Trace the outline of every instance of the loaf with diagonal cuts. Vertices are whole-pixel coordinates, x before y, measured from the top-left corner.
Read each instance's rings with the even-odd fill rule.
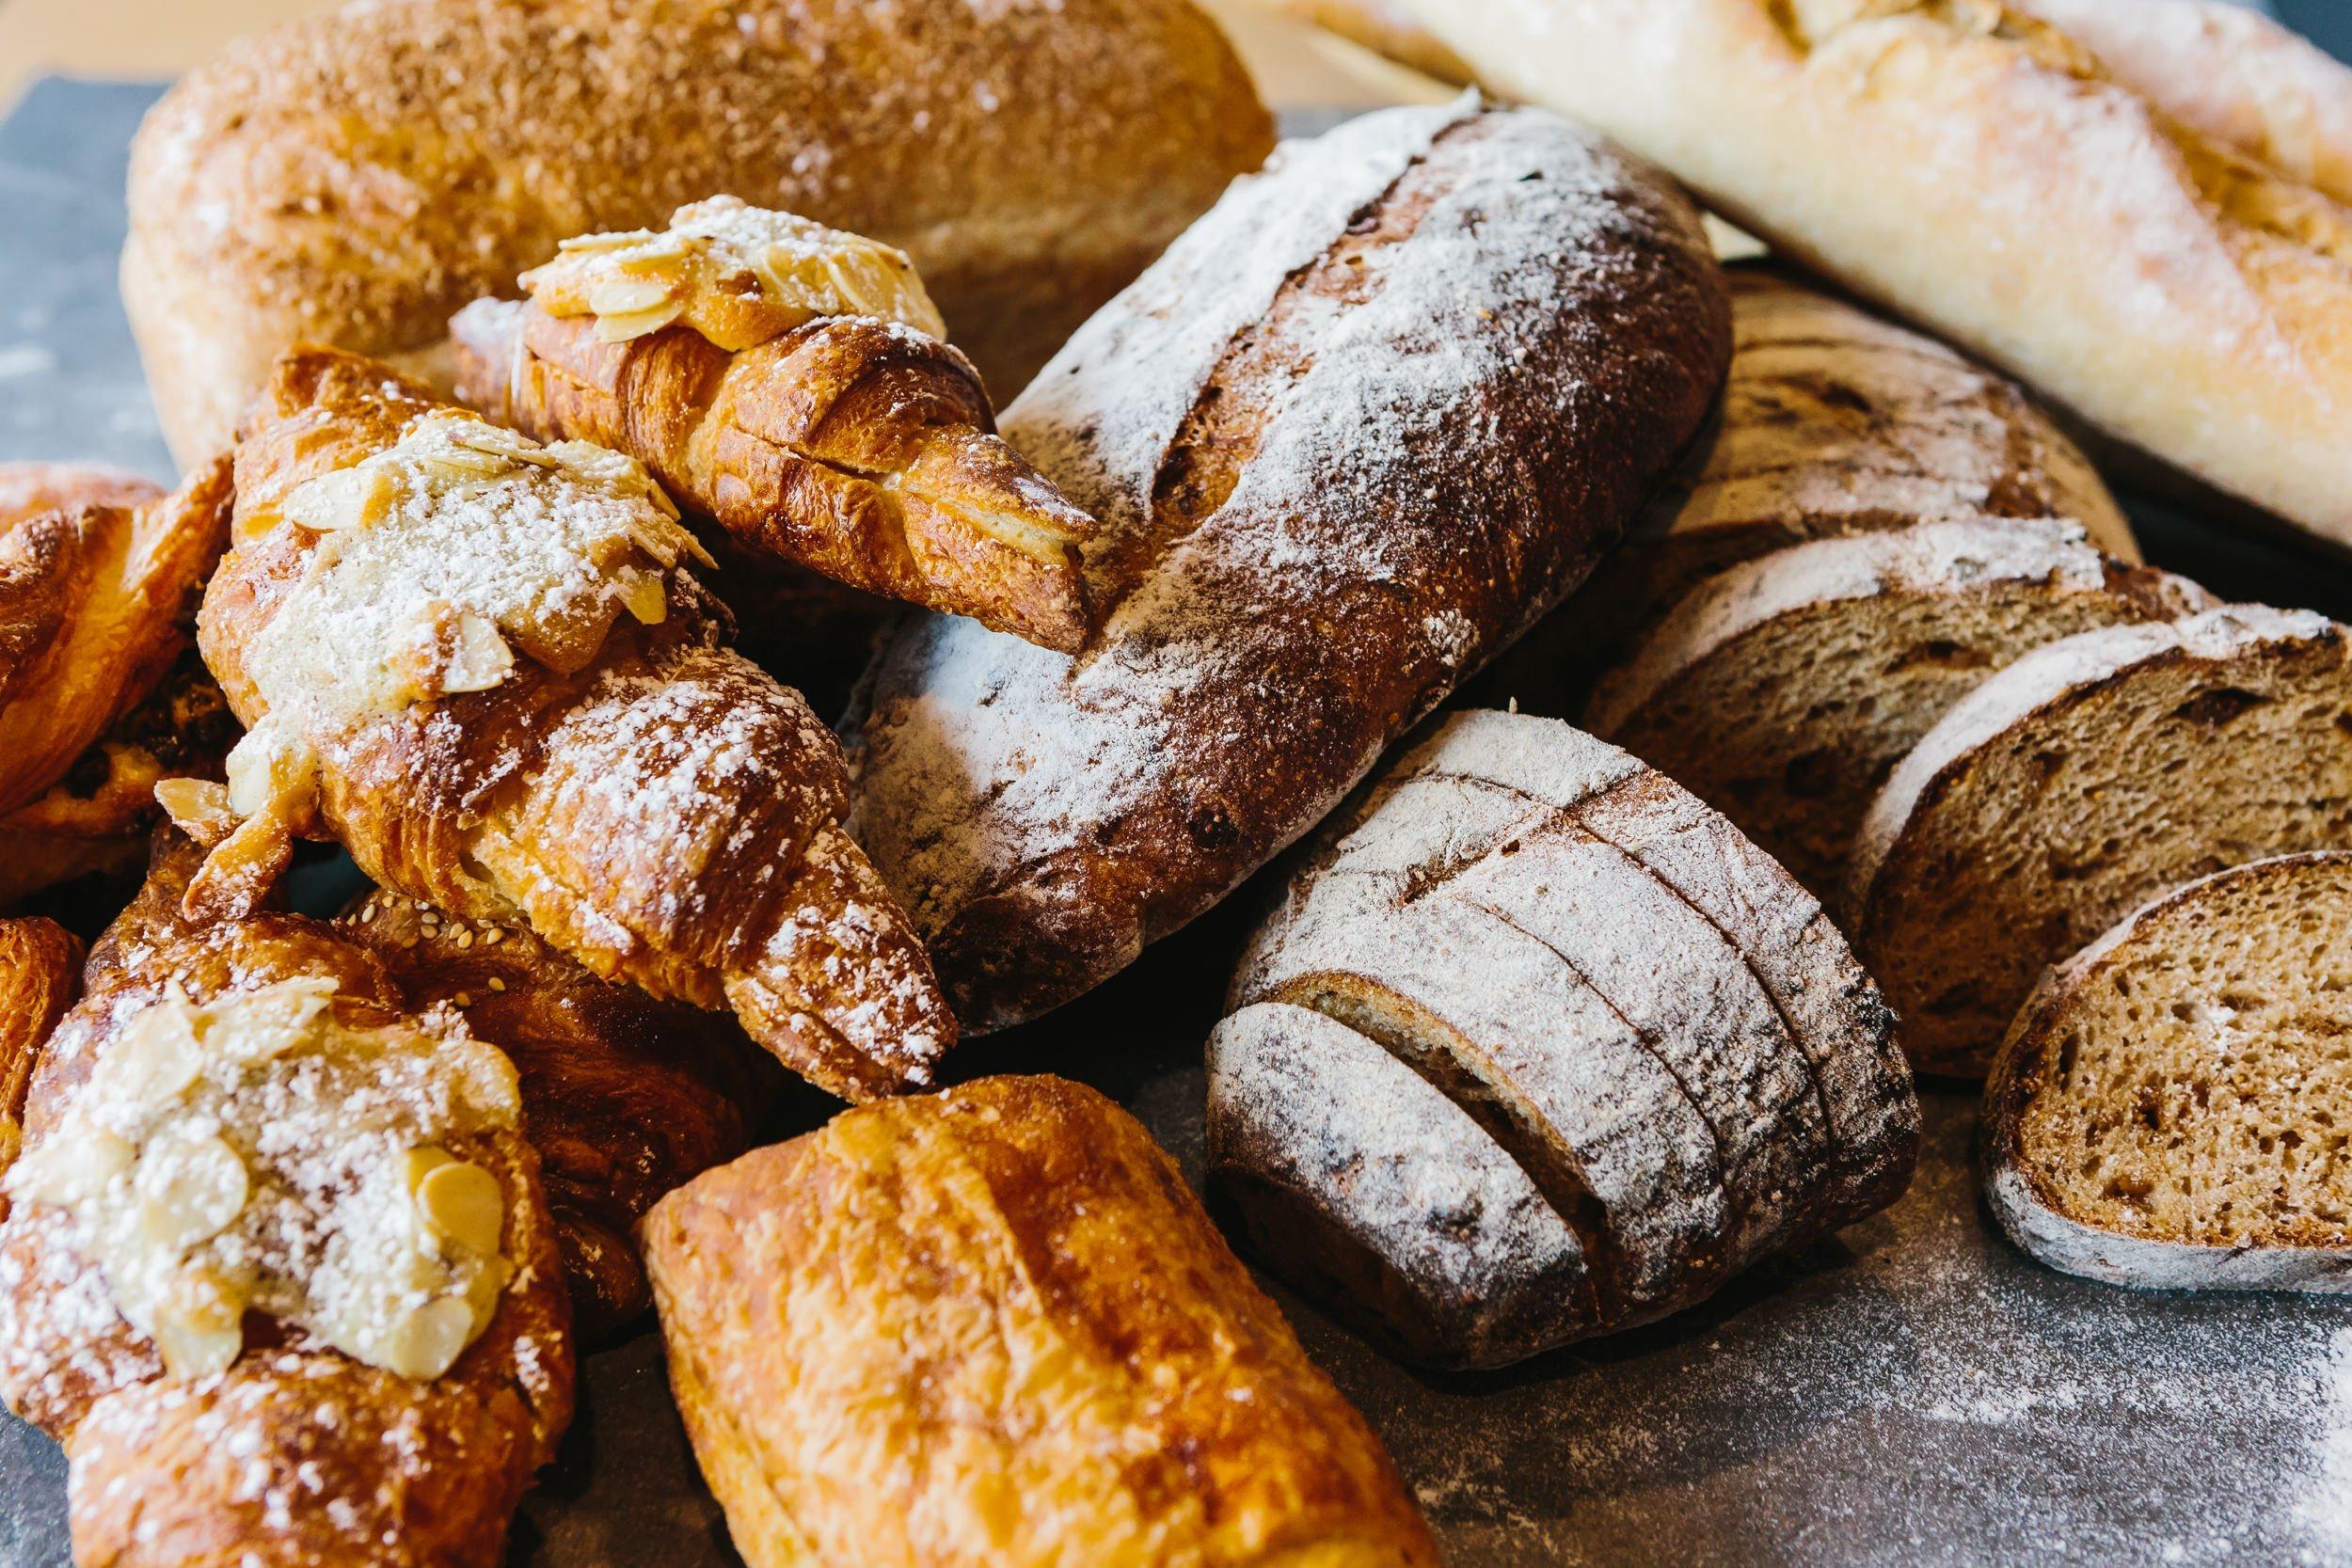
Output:
[[[1885,1006],[1817,902],[1722,818],[1630,755],[1555,721],[1474,710],[1450,718],[1336,820],[1249,946],[1209,1048],[1211,1180],[1236,1202],[1267,1263],[1425,1363],[1487,1367],[1657,1318],[1705,1296],[1747,1264],[1881,1208],[1904,1188],[1917,1148],[1918,1113]]]
[[[2245,862],[2299,850],[2352,847],[2352,633],[2314,612],[2233,605],[2179,621],[2087,631],[2032,651],[1966,695],[1904,756],[1865,815],[1853,847],[1845,896],[1847,928],[1901,1017],[1901,1039],[1917,1069],[1979,1077],[2042,968],[2072,954],[2143,901],[2190,879]]]
[[[853,830],[919,924],[965,1023],[986,1029],[1029,1018],[1094,986],[1212,904],[1327,811],[1393,738],[1585,577],[1702,422],[1729,353],[1722,279],[1681,198],[1565,120],[1463,102],[1383,112],[1285,150],[1267,172],[1238,184],[1128,292],[1094,318],[1003,418],[1007,438],[1104,526],[1088,553],[1089,587],[1104,594],[1104,627],[1074,659],[957,618],[926,616],[900,630],[879,662],[866,721]]]

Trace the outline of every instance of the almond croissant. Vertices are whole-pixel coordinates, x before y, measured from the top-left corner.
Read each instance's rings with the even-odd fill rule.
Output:
[[[651,1308],[650,1291],[632,1234],[638,1220],[666,1193],[703,1171],[742,1154],[764,1114],[779,1101],[787,1076],[729,1015],[655,999],[635,987],[604,983],[522,927],[463,919],[381,888],[369,893],[338,921],[340,930],[380,957],[412,1008],[455,1007],[474,1036],[504,1052],[518,1072],[528,1137],[538,1154],[570,1289],[576,1334],[584,1345],[604,1340]]]
[[[705,1007],[731,1006],[754,1037],[821,1087],[859,1100],[926,1082],[955,1030],[920,941],[840,823],[847,785],[838,744],[800,698],[724,646],[725,615],[678,562],[700,551],[637,462],[579,441],[544,447],[445,404],[376,362],[334,351],[297,348],[283,357],[251,414],[235,456],[236,545],[211,583],[199,618],[199,643],[233,710],[252,730],[230,759],[228,791],[174,790],[167,805],[219,843],[190,895],[197,907],[240,908],[276,878],[295,832],[331,832],[377,882],[471,919],[525,925],[598,974]]]
[[[166,773],[216,773],[233,735],[216,691],[191,648],[194,601],[228,540],[229,473],[223,462],[201,468],[175,494],[113,470],[50,465],[0,465],[0,907],[70,877],[108,869],[135,870],[155,814],[151,788]]]
[[[640,459],[691,509],[713,516],[738,540],[863,589],[956,614],[1063,652],[1078,651],[1095,625],[1079,560],[1097,525],[999,438],[978,372],[941,337],[943,326],[905,256],[879,244],[724,198],[680,209],[668,231],[583,236],[523,279],[530,302],[477,301],[452,323],[462,398],[495,420],[546,439],[571,437],[605,443]]]
[[[322,923],[267,911],[223,924],[190,921],[182,906],[199,852],[167,831],[146,887],[91,954],[85,994],[42,1044],[22,1029],[0,1030],[0,1084],[30,1072],[22,1156],[5,1164],[9,1211],[0,1225],[0,1387],[11,1408],[65,1445],[75,1561],[133,1568],[495,1568],[518,1498],[569,1421],[574,1372],[559,1261],[535,1158],[521,1137],[515,1070],[448,1011],[410,1013],[380,962]],[[71,984],[72,946],[43,922],[0,924],[0,995],[56,994]]]

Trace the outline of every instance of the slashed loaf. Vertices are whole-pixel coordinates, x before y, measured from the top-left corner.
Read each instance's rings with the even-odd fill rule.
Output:
[[[2197,133],[2104,67],[2090,48],[2000,0],[1398,0],[1491,89],[1574,115],[1680,177],[1708,204],[1779,250],[2009,370],[2114,440],[2333,543],[2352,546],[2352,213],[2300,174]]]
[[[1730,267],[1735,349],[1715,431],[1660,495],[1622,548],[1602,564],[1565,611],[1549,618],[1479,682],[1479,695],[1564,716],[1580,711],[1597,672],[1708,577],[1767,552],[1820,538],[1890,530],[1940,519],[2061,518],[2081,525],[2095,546],[2127,562],[2140,559],[2129,524],[2089,461],[2019,387],[1942,344],[1817,288],[1767,262]]]
[[[1556,721],[1475,710],[1452,716],[1339,817],[1250,944],[1208,1051],[1211,1181],[1235,1202],[1264,1262],[1420,1363],[1491,1367],[1661,1316],[1710,1293],[1744,1265],[1884,1206],[1905,1186],[1917,1148],[1918,1111],[1883,1003],[1816,901],[1718,815],[1630,755]]]
[[[1377,1437],[1311,1360],[1139,1122],[1094,1090],[1054,1077],[1000,1077],[847,1113],[814,1132],[710,1172],[659,1203],[643,1228],[676,1399],[705,1473],[751,1568],[846,1563],[898,1568],[1437,1568],[1436,1545]]]
[[[2352,1031],[2352,853],[2327,851],[2268,859],[2217,873],[2155,899],[2045,976],[2003,1043],[1987,1085],[1983,1166],[1991,1208],[2017,1244],[2052,1267],[2113,1283],[2152,1287],[2352,1291],[2352,1065],[2342,1046]]]
[[[2289,851],[2352,847],[2352,683],[2346,628],[2315,613],[2235,605],[2168,624],[2109,626],[2041,646],[1986,681],[1953,706],[1898,766],[1865,815],[1849,866],[1847,928],[1902,1018],[1901,1038],[1916,1069],[1978,1076],[2039,974],[2163,889],[2230,865]]]
[[[575,233],[660,225],[678,205],[728,193],[885,240],[915,257],[955,336],[1003,397],[1013,392],[1071,332],[1271,147],[1271,124],[1240,62],[1215,25],[1186,0],[1080,0],[979,6],[961,0],[368,0],[243,40],[182,81],[151,113],[134,147],[123,292],[172,448],[184,465],[217,451],[279,351],[305,341],[392,358],[448,391],[445,324],[462,304],[500,292]]]
[[[1002,419],[1006,438],[1104,526],[1086,560],[1104,626],[1074,658],[949,617],[916,620],[883,653],[873,683],[852,828],[914,915],[968,1027],[1014,1023],[1089,989],[1209,905],[1322,816],[1393,738],[1590,571],[1702,421],[1729,356],[1727,302],[1692,211],[1670,189],[1579,129],[1539,110],[1490,111],[1468,97],[1450,105],[1386,111],[1283,150],[1266,172],[1238,185],[1129,292],[1093,319]]]
[[[1648,633],[1627,663],[1604,677],[1585,716],[1589,729],[1629,749],[1716,807],[1820,897],[1836,897],[1848,847],[1865,810],[1897,761],[1966,691],[2030,648],[2109,624],[2171,620],[2213,605],[2203,590],[2169,573],[2124,565],[2090,547],[2076,525],[2045,519],[1930,523],[1910,530],[1819,540],[1743,563],[1701,585]]]

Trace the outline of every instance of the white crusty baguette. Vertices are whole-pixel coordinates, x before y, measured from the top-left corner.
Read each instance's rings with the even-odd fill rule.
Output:
[[[968,1025],[980,1030],[1027,1019],[1092,987],[1206,908],[1326,813],[1392,739],[1589,572],[1703,421],[1729,356],[1728,304],[1693,214],[1674,192],[1581,130],[1540,110],[1488,110],[1468,97],[1448,105],[1390,110],[1283,150],[1263,174],[1241,182],[1131,289],[1090,321],[1003,418],[1003,436],[1104,526],[1086,559],[1103,626],[1074,658],[946,616],[911,623],[883,653],[873,684],[852,829],[911,910]]]
[[[2030,648],[2099,626],[2174,619],[2213,606],[2211,595],[2186,580],[2145,566],[2127,566],[2091,547],[2077,526],[2050,519],[1980,519],[1822,539],[1746,562],[1698,586],[1636,644],[1629,659],[1599,681],[1583,721],[1592,731],[1630,750],[1712,804],[1820,896],[1836,897],[1848,847],[1864,811],[1898,759],[1967,690]]]
[[[1004,397],[1271,145],[1271,124],[1232,49],[1190,0],[1056,0],[1056,4],[977,6],[962,0],[742,0],[727,5],[640,0],[367,0],[242,40],[183,79],[152,111],[134,145],[122,288],[169,440],[184,465],[218,451],[278,353],[299,340],[389,358],[449,391],[444,330],[453,311],[552,257],[559,240],[592,231],[661,226],[678,205],[729,194],[885,240],[914,256],[959,343]]]
[[[1675,173],[1723,214],[1784,251],[2016,373],[2107,436],[2339,546],[2352,539],[2352,213],[2296,176],[2193,131],[2102,67],[2090,49],[1997,0],[1397,0],[1495,89],[1579,117]]]
[[[2280,853],[2352,847],[2352,631],[2316,613],[2236,605],[2178,620],[2087,631],[2035,649],[1973,689],[1897,766],[1858,828],[1848,868],[1845,927],[1901,1018],[1901,1039],[1915,1069],[1978,1077],[2042,968],[2066,957],[2150,896],[2199,875]]]
[[[2010,1029],[1987,1082],[1983,1143],[1986,1189],[1992,1210],[2017,1244],[2051,1267],[2111,1283],[2155,1288],[2352,1291],[2352,1183],[2337,1148],[2352,1114],[2352,1065],[2340,1044],[2352,1030],[2352,853],[2327,851],[2268,859],[2220,872],[2157,897],[2047,974]]]
[[[1579,1337],[1631,1326],[1708,1294],[1747,1263],[1880,1207],[1902,1189],[1916,1145],[1917,1114],[1883,1002],[1816,902],[1726,822],[1631,756],[1556,721],[1475,710],[1451,717],[1341,816],[1252,942],[1210,1048],[1211,1177],[1235,1198],[1271,1266],[1310,1287],[1348,1286],[1340,1306],[1425,1362],[1495,1366]]]

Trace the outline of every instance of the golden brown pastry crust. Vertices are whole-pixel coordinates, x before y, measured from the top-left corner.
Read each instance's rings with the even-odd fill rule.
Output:
[[[979,374],[957,348],[908,327],[864,316],[823,317],[734,354],[681,325],[622,341],[601,341],[595,317],[553,315],[538,304],[481,301],[452,324],[461,399],[541,440],[587,439],[639,457],[685,506],[713,517],[744,546],[802,563],[851,586],[959,615],[1063,652],[1077,652],[1094,626],[1080,555],[1099,527],[999,438]]]
[[[422,1384],[354,1360],[276,1321],[249,1313],[245,1352],[225,1374],[194,1381],[168,1380],[151,1343],[116,1315],[63,1211],[23,1204],[0,1228],[0,1383],[13,1410],[62,1441],[72,1465],[71,1519],[76,1562],[118,1568],[490,1568],[502,1560],[507,1523],[532,1473],[548,1459],[571,1412],[573,1367],[559,1259],[532,1151],[517,1135],[502,1134],[468,1152],[493,1169],[509,1197],[503,1249],[519,1266],[489,1325],[443,1377]],[[405,1010],[382,964],[321,923],[268,911],[233,923],[196,924],[181,911],[199,853],[167,830],[144,890],[91,953],[84,997],[52,1034],[32,1074],[25,1117],[26,1147],[35,1148],[59,1119],[104,1040],[129,1010],[179,990],[197,1003],[299,974],[333,976],[339,1015],[383,1022]]]
[[[135,863],[156,815],[151,789],[165,771],[215,773],[229,741],[216,691],[191,651],[194,600],[227,543],[230,490],[226,460],[201,468],[175,495],[113,470],[45,465],[0,465],[0,908],[69,876]]]
[[[342,733],[304,735],[321,763],[316,820],[294,826],[332,833],[376,881],[469,917],[527,924],[596,974],[705,1007],[731,1006],[754,1037],[819,1085],[856,1100],[922,1083],[956,1033],[922,945],[861,852],[838,828],[848,788],[836,741],[798,697],[723,647],[724,615],[690,577],[673,573],[667,618],[652,626],[622,617],[587,667],[564,674],[524,657],[503,683],[377,715]],[[373,361],[326,349],[290,352],[251,415],[235,459],[239,544],[212,580],[199,620],[199,642],[234,711],[250,725],[268,711],[245,656],[302,576],[322,536],[292,522],[270,526],[277,504],[294,486],[391,447],[411,420],[440,406],[425,389]],[[242,832],[219,851],[199,891],[209,896],[272,878],[285,852]]]
[[[576,1336],[586,1345],[603,1340],[650,1309],[651,1297],[633,1238],[634,1226],[656,1200],[690,1178],[743,1153],[759,1120],[783,1091],[785,1074],[729,1015],[658,999],[631,986],[607,984],[520,926],[464,919],[380,888],[359,898],[337,923],[342,933],[378,955],[414,1010],[446,1003],[461,1011],[475,1037],[502,1050],[519,1073],[527,1138],[536,1148],[570,1288]]]
[[[1002,1568],[1081,1561],[1101,1568],[1182,1563],[1216,1568],[1436,1564],[1435,1544],[1375,1436],[1319,1370],[1216,1233],[1175,1167],[1136,1121],[1095,1091],[1052,1077],[1008,1077],[851,1111],[818,1132],[710,1172],[655,1207],[644,1235],[682,1414],[743,1556],[755,1568],[811,1561]]]
[[[1005,396],[1272,144],[1272,124],[1231,45],[1190,0],[1080,0],[979,7],[959,0],[404,0],[342,8],[242,40],[182,80],[148,118],[134,150],[123,290],[167,433],[183,464],[218,447],[284,347],[310,340],[390,357],[442,345],[450,313],[548,258],[565,236],[661,224],[678,205],[730,191],[899,245],[920,265],[955,335]]]
[[[53,1029],[78,994],[83,951],[80,941],[51,920],[30,918],[0,921],[0,1176],[12,1164],[21,1147],[26,1095],[41,1049]],[[0,1191],[0,1221],[5,1221],[9,1212],[8,1196]]]

